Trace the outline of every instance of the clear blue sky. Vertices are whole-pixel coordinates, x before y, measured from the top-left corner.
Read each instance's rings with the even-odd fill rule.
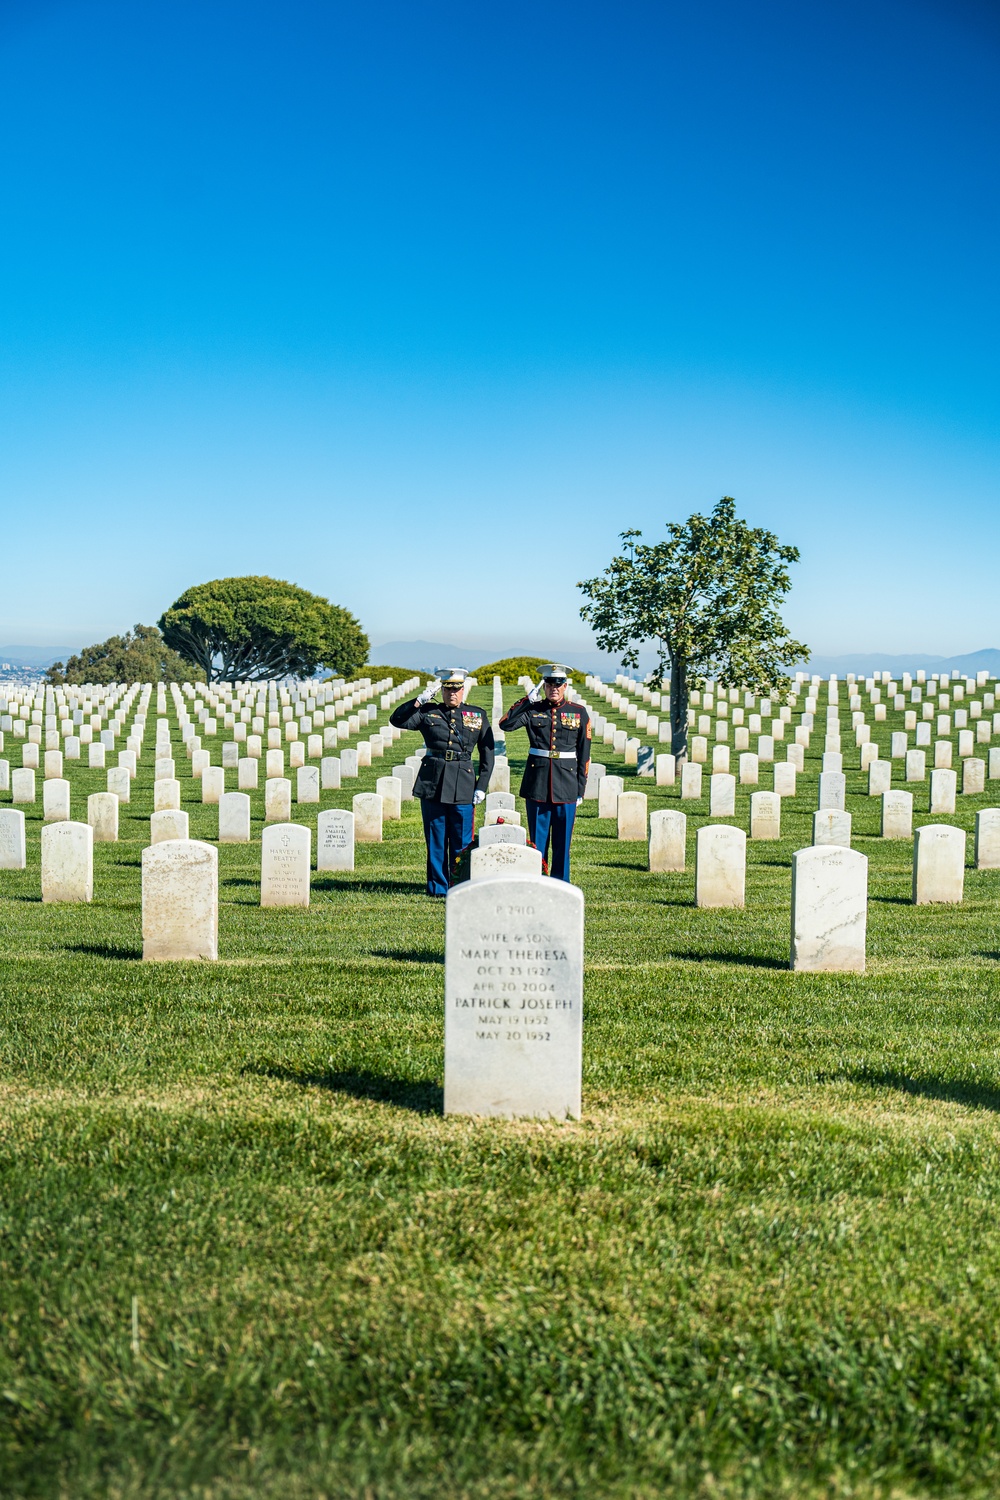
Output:
[[[0,642],[81,643],[156,616],[189,583],[251,571],[290,578],[355,610],[375,641],[416,636],[475,645],[503,639],[567,650],[584,639],[575,581],[603,568],[625,526],[658,538],[664,524],[733,493],[743,513],[802,548],[786,618],[818,653],[861,649],[959,651],[1000,644],[996,582],[1000,537],[998,226],[1000,23],[996,6],[971,0],[703,3],[311,3],[5,0],[0,6]]]

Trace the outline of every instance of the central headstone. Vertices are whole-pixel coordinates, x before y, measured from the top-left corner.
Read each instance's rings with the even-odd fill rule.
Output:
[[[354,857],[354,812],[342,809],[328,809],[319,814],[317,820],[317,871],[353,871],[355,866]]]
[[[818,845],[798,850],[792,856],[792,925],[790,966],[793,970],[809,972],[864,972],[867,907],[867,858],[856,851],[834,845]]]
[[[581,890],[567,882],[530,878],[503,877],[466,882],[450,890],[446,908],[445,1030],[445,1113],[508,1117],[579,1117],[581,1104],[584,902]]]
[[[43,903],[90,902],[93,896],[93,829],[87,824],[69,821],[63,821],[44,826],[41,835],[41,886]]]
[[[218,858],[216,849],[210,844],[197,840],[177,839],[155,843],[142,851],[142,912],[143,960],[154,961],[216,960],[218,956]]]
[[[707,825],[699,829],[696,838],[696,859],[695,892],[696,905],[701,908],[742,908],[745,903],[746,835],[743,830],[729,825]]]

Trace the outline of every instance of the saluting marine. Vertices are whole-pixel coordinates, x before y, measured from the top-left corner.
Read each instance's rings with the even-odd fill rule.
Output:
[[[567,667],[553,663],[545,668],[541,680],[499,720],[502,731],[526,728],[529,739],[529,754],[519,793],[526,800],[529,837],[547,860],[550,836],[553,853],[548,865],[552,876],[570,881],[570,846],[576,810],[582,801],[589,770],[592,729],[588,712],[582,704],[566,702]]]
[[[435,897],[448,895],[450,862],[472,841],[474,805],[484,800],[495,760],[493,732],[485,711],[463,702],[467,673],[457,668],[432,681],[417,698],[399,705],[390,716],[390,723],[398,728],[420,732],[427,747],[413,789],[420,802],[427,852],[427,894]],[[478,775],[473,771],[472,754],[478,753]],[[443,700],[439,703],[432,700],[439,689]]]

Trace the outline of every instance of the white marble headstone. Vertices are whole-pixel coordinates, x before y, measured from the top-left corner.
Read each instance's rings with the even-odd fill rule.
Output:
[[[25,815],[19,809],[3,808],[0,812],[0,869],[9,870],[17,870],[26,868]]]
[[[43,903],[72,903],[91,902],[93,895],[93,829],[87,824],[69,821],[60,821],[43,827],[41,837],[41,886]]]
[[[308,907],[310,898],[311,829],[289,822],[265,826],[262,837],[261,907]]]
[[[155,842],[144,850],[142,856],[142,909],[143,959],[149,961],[215,960],[218,956],[218,858],[216,848],[205,842],[181,838]]]
[[[317,871],[354,871],[354,813],[343,809],[329,809],[319,813],[317,821]]]
[[[745,902],[746,834],[742,829],[728,825],[705,825],[697,832],[696,847],[695,899],[697,907],[717,908],[743,907]]]
[[[816,972],[865,972],[868,858],[856,851],[834,845],[809,847],[795,852],[792,858],[792,927],[790,968],[797,971]]]
[[[686,863],[686,815],[678,811],[667,809],[657,809],[650,814],[649,861],[649,872],[684,872]]]
[[[914,904],[958,904],[963,900],[966,835],[962,829],[944,825],[929,824],[917,829],[914,840],[912,897]]]
[[[584,897],[578,886],[536,877],[502,877],[464,882],[449,891],[446,908],[445,1029],[445,1113],[508,1117],[580,1117],[581,1105]]]

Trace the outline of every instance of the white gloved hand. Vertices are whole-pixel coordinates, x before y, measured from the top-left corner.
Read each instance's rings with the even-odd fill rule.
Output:
[[[544,687],[544,679],[540,679],[536,685],[531,688],[527,696],[529,702],[536,703],[542,699]]]
[[[583,804],[584,799],[582,796],[577,798],[576,806],[579,807]]]
[[[485,800],[486,794],[484,790],[477,789],[474,793],[473,801],[474,805],[479,805]]]
[[[418,696],[416,700],[417,705],[421,706],[431,701],[435,696],[441,687],[441,683],[440,679],[434,679]]]

